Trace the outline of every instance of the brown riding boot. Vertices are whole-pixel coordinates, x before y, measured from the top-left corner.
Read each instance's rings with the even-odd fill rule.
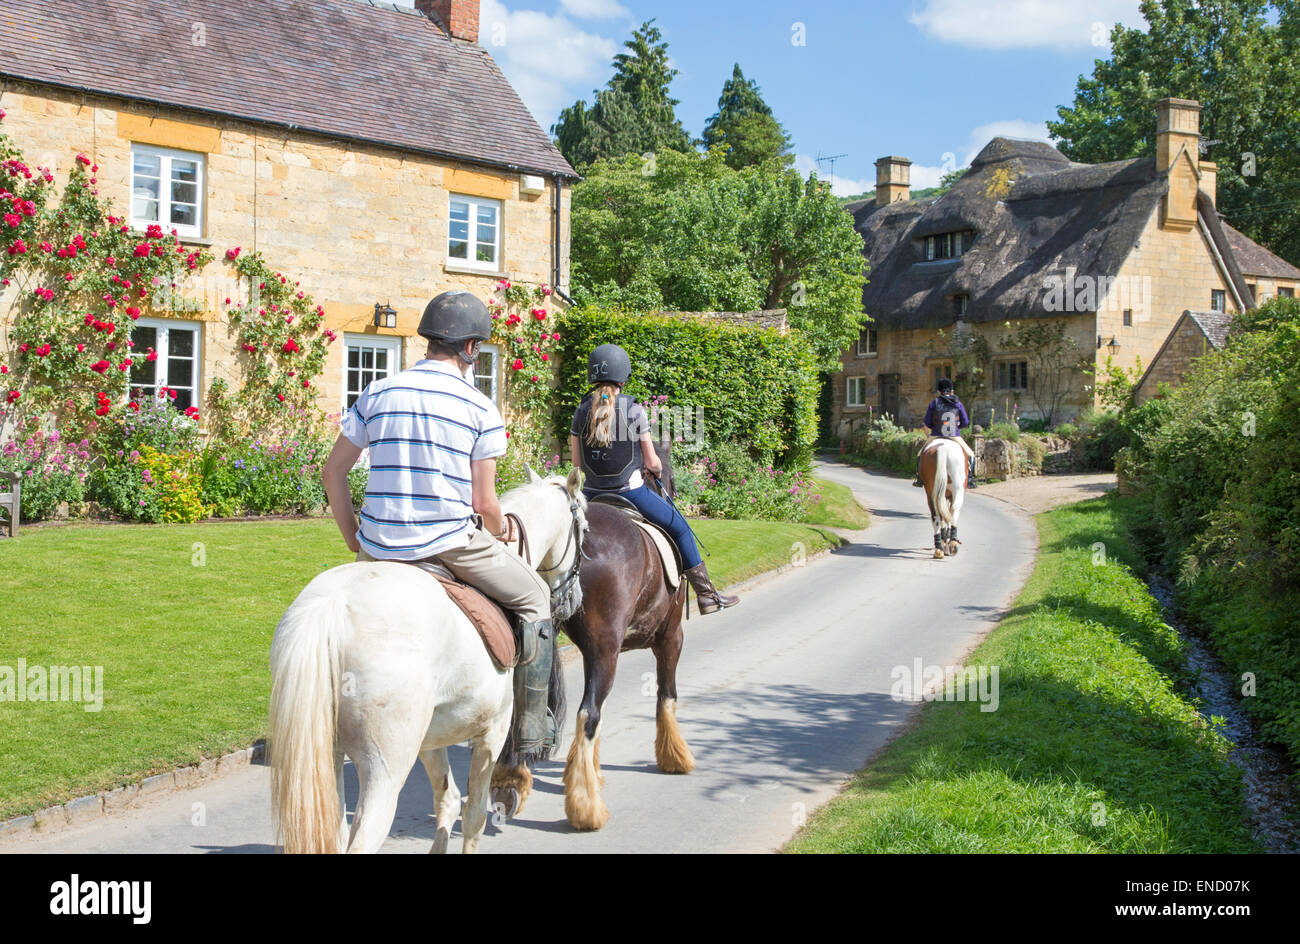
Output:
[[[703,614],[708,614],[724,608],[736,605],[740,600],[737,596],[724,595],[714,587],[708,574],[706,566],[703,562],[683,572],[696,593],[699,612]]]

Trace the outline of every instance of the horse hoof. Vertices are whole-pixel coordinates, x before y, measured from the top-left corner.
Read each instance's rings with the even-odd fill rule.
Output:
[[[947,554],[950,556],[955,556],[958,552],[958,546],[956,542],[953,542],[948,545]]]
[[[512,819],[522,809],[522,800],[520,792],[514,787],[498,787],[493,789],[491,794],[492,808],[501,811],[507,820]]]
[[[933,559],[941,559],[945,557],[943,550],[936,547],[933,554]]]

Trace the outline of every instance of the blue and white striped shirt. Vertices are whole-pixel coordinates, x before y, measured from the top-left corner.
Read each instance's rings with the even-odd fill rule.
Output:
[[[355,445],[369,449],[370,473],[357,538],[368,554],[378,559],[417,560],[467,544],[473,531],[471,461],[493,458],[505,454],[507,439],[501,415],[493,403],[448,362],[423,359],[407,370],[369,384],[341,420],[341,432]]]

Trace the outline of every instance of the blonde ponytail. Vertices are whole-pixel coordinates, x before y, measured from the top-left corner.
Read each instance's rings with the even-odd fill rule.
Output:
[[[589,445],[603,447],[610,445],[613,437],[613,425],[616,412],[616,406],[620,385],[610,382],[602,382],[593,389],[593,404],[589,412],[585,437]]]

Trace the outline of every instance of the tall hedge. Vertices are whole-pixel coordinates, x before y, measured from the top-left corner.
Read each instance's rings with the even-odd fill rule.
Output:
[[[1182,600],[1190,617],[1206,629],[1233,674],[1250,674],[1255,690],[1242,703],[1259,722],[1265,738],[1285,745],[1295,760],[1300,760],[1300,566],[1300,441],[1296,432],[1300,410],[1300,299],[1278,298],[1235,319],[1227,348],[1201,356],[1176,390],[1129,412],[1125,419],[1132,443],[1118,455],[1117,466],[1149,503],[1149,540],[1177,570]]]
[[[817,430],[818,364],[811,347],[797,334],[720,322],[579,308],[564,315],[555,429],[560,442],[566,442],[573,412],[588,389],[586,367],[588,354],[601,343],[616,343],[628,350],[634,370],[625,391],[640,400],[666,394],[670,408],[704,407],[704,435],[710,443],[736,442],[747,445],[755,458],[786,468],[803,468],[810,463]]]

